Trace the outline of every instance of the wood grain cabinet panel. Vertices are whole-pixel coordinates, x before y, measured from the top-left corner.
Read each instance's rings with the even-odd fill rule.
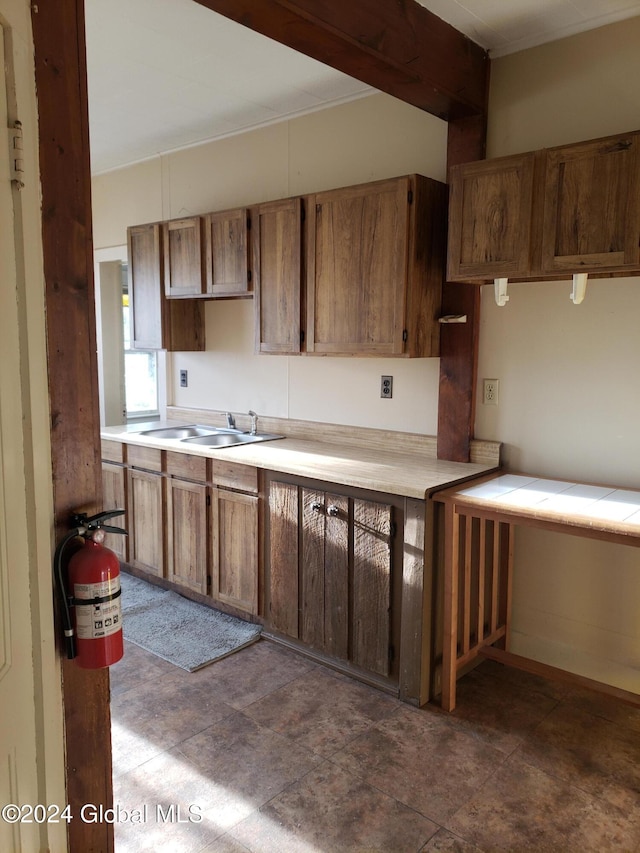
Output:
[[[207,594],[207,485],[174,478],[167,479],[167,579],[198,593]]]
[[[593,271],[617,271],[640,268],[640,133],[632,133],[590,142],[551,149],[547,152],[545,186],[542,267],[543,273]]]
[[[166,299],[164,285],[164,258],[161,223],[152,223],[128,228],[128,281],[131,318],[131,344],[134,349],[154,350],[165,349],[172,351],[198,351],[205,349],[204,320],[203,305],[196,299]]]
[[[628,273],[640,271],[640,131],[513,156],[465,164],[452,168],[450,177],[449,235],[447,276],[450,281],[490,281],[497,278],[536,280],[543,278],[567,278],[576,273]]]
[[[124,515],[115,517],[107,523],[126,529],[128,524],[127,513],[127,482],[126,469],[123,465],[110,462],[102,461],[102,470],[103,511],[121,509],[125,511]],[[106,533],[104,545],[113,551],[121,562],[126,562],[128,555],[128,542],[127,537],[120,534]]]
[[[234,297],[251,295],[252,291],[251,273],[249,259],[248,227],[250,222],[249,213],[246,207],[232,210],[208,214],[205,218],[206,252],[206,292],[208,296],[219,297]]]
[[[164,222],[162,226],[164,254],[164,283],[165,295],[170,298],[179,298],[199,296],[206,291],[206,279],[204,261],[203,221],[201,217],[192,217]]]
[[[439,332],[438,319],[444,275],[444,247],[445,185],[418,175],[414,175],[310,195],[307,206],[306,309],[306,352],[320,355],[435,356],[439,351]]]
[[[214,487],[212,491],[212,554],[211,558],[212,576],[212,596],[219,601],[254,615],[258,613],[258,497]]]
[[[159,577],[166,577],[165,554],[165,478],[162,474],[131,468],[127,471],[128,479],[128,518],[130,537],[129,561],[134,566]]]
[[[269,625],[286,636],[297,638],[299,634],[298,620],[299,568],[298,524],[299,506],[298,487],[293,484],[273,481],[269,489],[269,588],[266,618]]]
[[[267,625],[275,630],[304,644],[330,658],[352,664],[377,676],[389,677],[390,673],[392,574],[392,506],[381,502],[364,500],[335,492],[315,489],[300,485],[271,480],[269,487],[269,537],[268,600]]]
[[[498,277],[516,278],[529,275],[532,269],[533,237],[533,194],[536,157],[534,153],[465,164],[451,168],[450,176],[449,237],[447,279],[451,281],[464,281],[470,278],[491,279]]]
[[[301,351],[302,269],[302,225],[303,205],[300,197],[263,204],[253,209],[251,214],[252,226],[253,262],[256,337],[255,348],[257,353],[286,354],[296,354]]]

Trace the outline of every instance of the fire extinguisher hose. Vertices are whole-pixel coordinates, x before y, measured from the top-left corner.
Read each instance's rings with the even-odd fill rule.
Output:
[[[63,571],[62,558],[63,552],[65,547],[70,540],[82,534],[86,529],[82,527],[78,527],[68,533],[57,546],[54,557],[54,562],[55,578],[58,586],[60,599],[62,606],[62,617],[67,659],[71,660],[76,657],[76,652],[73,622],[70,611],[70,603],[68,594],[66,590]]]

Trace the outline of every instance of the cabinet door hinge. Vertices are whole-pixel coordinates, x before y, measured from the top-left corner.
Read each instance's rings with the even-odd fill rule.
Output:
[[[410,189],[408,192],[408,203],[411,204],[413,203],[413,190]]]
[[[24,175],[23,135],[21,121],[15,121],[13,126],[8,128],[8,139],[10,166],[10,178],[12,185],[21,190],[25,185],[23,180]]]
[[[408,333],[407,329],[404,329],[402,334],[402,338],[403,342],[406,342],[408,339]]]

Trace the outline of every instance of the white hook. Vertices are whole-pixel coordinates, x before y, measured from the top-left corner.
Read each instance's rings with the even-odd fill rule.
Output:
[[[494,288],[496,304],[499,306],[504,306],[509,301],[509,297],[507,294],[508,278],[496,278],[494,281]]]
[[[588,276],[588,273],[577,273],[573,275],[573,284],[572,293],[570,294],[570,298],[574,304],[580,304],[584,300]]]

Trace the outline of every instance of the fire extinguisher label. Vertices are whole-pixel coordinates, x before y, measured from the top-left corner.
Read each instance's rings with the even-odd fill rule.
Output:
[[[74,590],[76,625],[76,631],[78,639],[96,639],[108,636],[122,629],[120,578],[116,577],[109,580],[93,584],[74,584]]]

